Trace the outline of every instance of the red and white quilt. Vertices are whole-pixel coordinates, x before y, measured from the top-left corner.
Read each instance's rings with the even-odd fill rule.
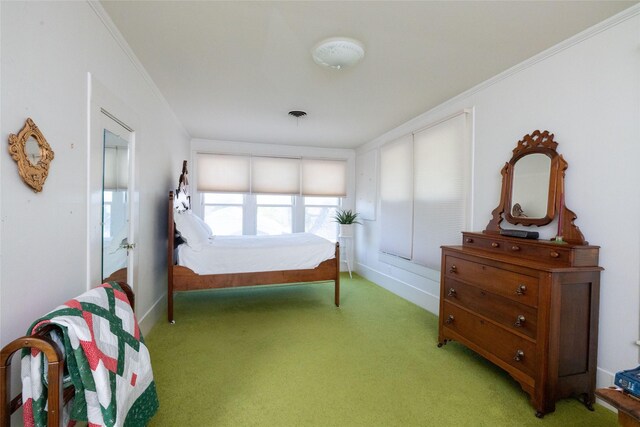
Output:
[[[110,282],[93,289],[71,300],[34,322],[27,334],[32,334],[45,325],[54,324],[53,339],[61,344],[64,354],[70,382],[75,388],[74,399],[65,409],[64,419],[67,426],[73,426],[76,421],[86,421],[90,427],[99,426],[145,426],[158,409],[158,401],[152,371],[149,351],[145,345],[134,313],[125,294],[116,282]],[[25,349],[22,354],[22,379],[24,410],[23,414],[25,426],[47,426],[47,403],[46,362],[42,352]]]

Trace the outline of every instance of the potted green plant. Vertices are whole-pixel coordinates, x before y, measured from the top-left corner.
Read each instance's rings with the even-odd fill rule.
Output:
[[[358,220],[358,213],[351,210],[337,209],[335,214],[333,218],[340,226],[340,237],[346,237],[354,235],[352,230],[353,224],[361,224]]]

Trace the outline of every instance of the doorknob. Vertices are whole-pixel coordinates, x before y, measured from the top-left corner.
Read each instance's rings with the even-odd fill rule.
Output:
[[[134,243],[124,243],[120,245],[120,248],[126,249],[127,251],[132,250],[135,248],[136,244]]]

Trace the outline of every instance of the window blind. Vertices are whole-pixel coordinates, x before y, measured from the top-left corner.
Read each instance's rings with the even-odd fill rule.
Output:
[[[197,190],[205,192],[225,192],[250,193],[250,157],[246,156],[232,155],[208,154],[197,154]]]
[[[345,197],[347,193],[346,180],[347,162],[343,160],[302,159],[302,196],[311,196]]]
[[[345,197],[347,193],[347,160],[342,160],[282,158],[263,156],[228,155],[205,153],[198,153],[196,161],[197,191],[206,192],[226,192],[268,194],[300,194],[306,196],[318,196]]]
[[[453,116],[431,126],[400,138],[381,147],[380,152],[381,241],[380,251],[404,258],[438,271],[441,261],[440,246],[460,243],[460,233],[467,226],[470,209],[469,205],[471,186],[471,140],[467,122],[467,112]]]
[[[300,159],[267,157],[251,157],[251,192],[263,194],[300,194]]]
[[[380,194],[381,198],[381,234],[380,251],[408,259],[412,256],[413,191],[413,140],[412,135],[406,135],[391,143],[384,145],[380,150],[381,184]]]
[[[470,144],[466,135],[466,114],[461,114],[414,134],[414,202],[413,251],[412,258],[414,262],[436,270],[440,268],[441,257],[440,245],[459,244],[461,237],[460,233],[465,228],[467,215],[467,203],[470,184]]]
[[[104,148],[104,180],[103,185],[104,189],[113,191],[120,190],[126,190],[128,187],[128,147],[123,147],[113,146]]]

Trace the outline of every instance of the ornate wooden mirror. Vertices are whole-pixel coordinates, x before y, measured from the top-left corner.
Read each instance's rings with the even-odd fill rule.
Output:
[[[564,184],[565,172],[568,166],[562,155],[556,151],[558,143],[554,141],[554,135],[546,131],[537,130],[532,133],[524,136],[517,144],[511,159],[502,169],[502,186],[500,204],[492,211],[492,218],[484,232],[489,233],[499,233],[502,229],[500,225],[503,220],[513,225],[532,226],[542,226],[551,223],[557,216],[558,224],[557,241],[575,244],[587,244],[579,228],[573,223],[577,216],[564,205]]]
[[[25,183],[34,189],[35,193],[41,191],[48,175],[49,165],[54,157],[54,152],[39,129],[35,124],[31,118],[27,118],[24,126],[17,135],[9,134],[9,152],[14,160],[16,161],[19,173]]]

